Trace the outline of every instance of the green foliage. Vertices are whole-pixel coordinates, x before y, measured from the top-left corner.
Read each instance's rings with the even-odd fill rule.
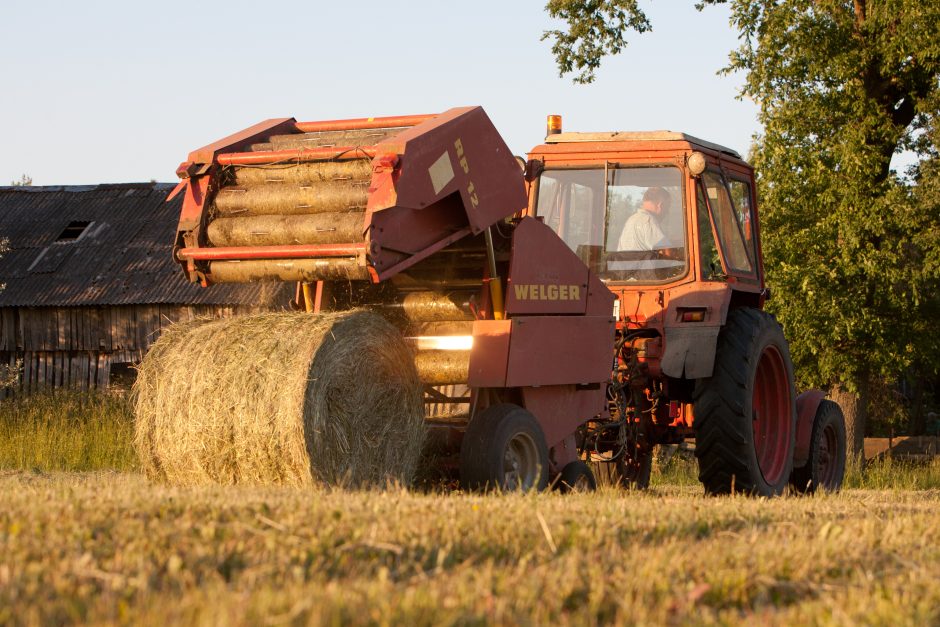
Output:
[[[123,397],[100,394],[82,394],[61,392],[0,402],[0,469],[85,471],[106,469],[121,470],[135,469],[138,462],[132,446],[133,420],[129,405]]]
[[[856,458],[848,460],[844,485],[844,489],[849,490],[858,489],[899,491],[904,490],[940,490],[940,457],[927,462],[915,462],[900,460],[888,456],[863,464]]]
[[[916,144],[915,138],[936,120],[935,100],[940,72],[940,6],[926,0],[905,0],[872,5],[840,1],[738,2],[733,3],[733,19],[745,41],[728,68],[747,71],[745,93],[759,102],[764,130],[753,153],[763,199],[764,248],[769,280],[778,294],[771,307],[786,326],[803,384],[826,385],[837,381],[853,391],[874,377],[897,377],[912,365],[937,364],[936,339],[924,337],[936,306],[935,290],[940,275],[924,261],[937,255],[940,241],[923,236],[936,230],[940,216],[915,202],[916,183],[889,170],[893,155]],[[922,141],[918,147],[924,157],[936,147]]]
[[[552,52],[556,58],[561,76],[577,70],[574,82],[583,84],[593,82],[603,56],[618,54],[627,43],[624,35],[628,29],[641,33],[651,30],[651,26],[645,14],[637,5],[637,0],[549,0],[545,7],[551,17],[567,21],[567,30],[551,30],[543,33],[542,40],[553,38]]]

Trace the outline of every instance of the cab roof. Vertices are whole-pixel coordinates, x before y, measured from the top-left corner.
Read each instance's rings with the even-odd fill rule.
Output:
[[[741,155],[733,149],[692,136],[684,133],[664,130],[656,131],[626,131],[604,132],[565,132],[547,136],[545,140],[545,144],[553,144],[587,142],[603,142],[654,141],[683,141],[709,149],[728,154],[738,159],[743,159]]]

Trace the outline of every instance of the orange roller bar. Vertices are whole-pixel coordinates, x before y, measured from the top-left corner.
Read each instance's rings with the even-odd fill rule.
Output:
[[[177,256],[179,260],[228,260],[251,259],[277,259],[356,256],[365,252],[366,246],[363,242],[337,245],[301,245],[279,246],[235,247],[194,248],[184,248],[178,251]]]
[[[426,115],[415,115],[388,117],[358,118],[354,119],[320,121],[304,122],[296,122],[296,128],[301,132],[306,132],[371,129],[377,128],[404,127],[414,126],[437,116],[439,114],[428,114]]]
[[[374,158],[377,152],[375,146],[358,147],[352,146],[338,147],[297,149],[289,149],[277,151],[240,152],[217,155],[216,162],[222,165],[256,165],[291,162],[292,161],[299,162],[323,160],[346,160],[353,159]]]

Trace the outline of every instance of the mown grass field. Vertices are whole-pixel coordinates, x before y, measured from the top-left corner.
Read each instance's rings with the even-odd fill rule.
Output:
[[[678,459],[655,478],[653,490],[640,494],[607,489],[590,495],[482,495],[266,488],[171,488],[152,484],[132,469],[124,452],[113,456],[123,471],[53,472],[24,452],[11,456],[9,416],[0,405],[0,420],[7,422],[0,449],[0,539],[0,624],[415,624],[788,624],[939,624],[940,613],[940,465],[912,468],[890,463],[851,475],[851,487],[839,495],[761,500],[743,497],[704,498],[688,463]],[[55,457],[72,443],[101,469],[108,455],[87,443],[97,423],[90,421],[88,433],[59,437],[44,449],[38,436],[20,440]],[[65,426],[83,430],[85,421],[74,416]],[[51,431],[67,427],[47,422]]]

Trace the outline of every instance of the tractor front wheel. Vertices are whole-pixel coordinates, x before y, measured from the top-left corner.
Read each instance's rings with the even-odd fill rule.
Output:
[[[548,483],[549,469],[549,456],[544,434],[535,417],[524,408],[511,404],[498,404],[488,408],[471,420],[463,439],[460,454],[460,476],[463,487],[474,490],[485,489],[530,491],[528,490],[544,490]]]
[[[561,492],[565,493],[574,492],[591,492],[596,490],[597,484],[594,474],[588,464],[580,460],[576,460],[567,464],[562,470],[555,487]]]
[[[708,494],[740,492],[764,496],[780,495],[788,484],[792,468],[796,419],[793,370],[786,341],[781,327],[771,315],[757,309],[743,308],[732,311],[719,336],[713,376],[697,381],[694,393],[694,425],[696,433],[696,454],[699,464],[699,477]]]

